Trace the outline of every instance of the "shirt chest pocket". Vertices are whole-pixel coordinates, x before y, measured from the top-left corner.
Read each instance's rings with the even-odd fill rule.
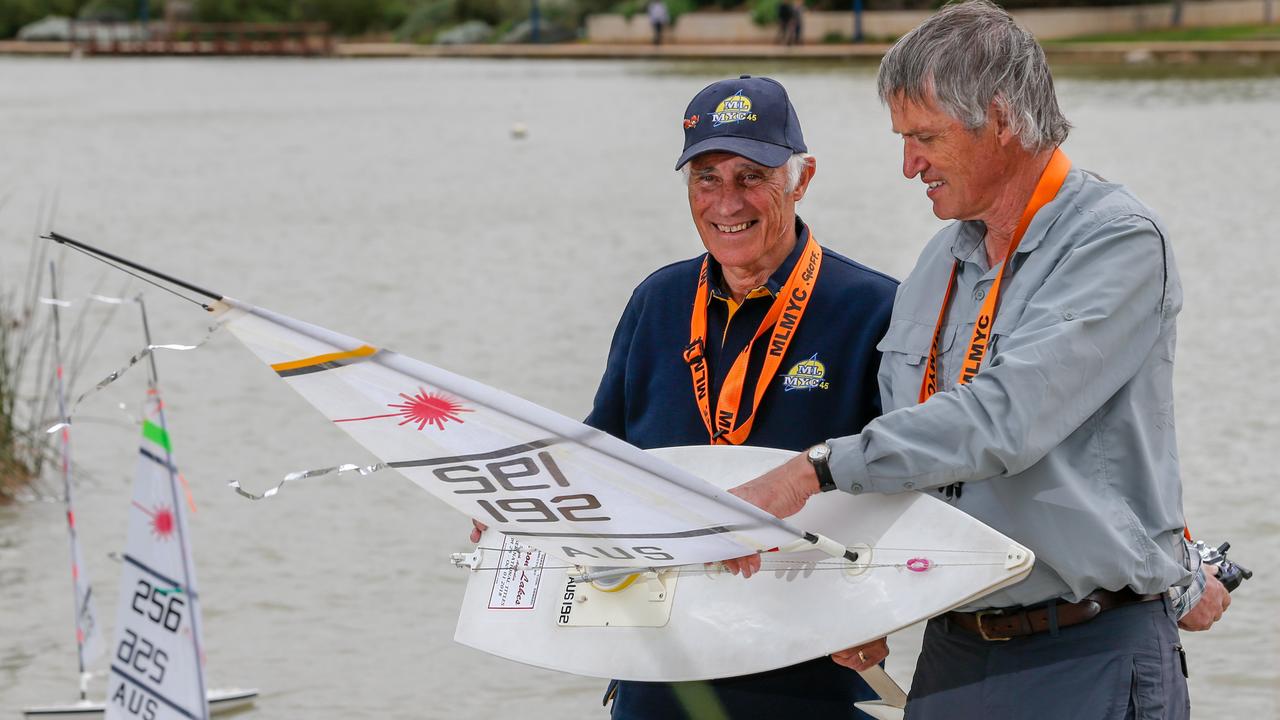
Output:
[[[883,354],[883,362],[914,367],[921,365],[930,352],[933,340],[934,327],[907,320],[892,321],[885,335],[877,345],[877,349]],[[939,334],[940,352],[944,357],[954,344],[957,326],[951,325],[943,328]]]
[[[1002,297],[999,304],[991,335],[992,335],[987,352],[988,362],[994,361],[1003,340],[1018,328],[1027,305],[1027,300],[1023,298],[1011,297]]]

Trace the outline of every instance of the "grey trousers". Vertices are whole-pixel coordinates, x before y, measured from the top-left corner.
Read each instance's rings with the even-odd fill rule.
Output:
[[[1060,629],[1056,637],[1047,632],[1006,641],[988,641],[946,622],[945,616],[928,622],[906,710],[906,720],[1080,720],[1189,720],[1190,706],[1179,635],[1166,601],[1154,601],[1117,608],[1103,613],[1087,623]]]

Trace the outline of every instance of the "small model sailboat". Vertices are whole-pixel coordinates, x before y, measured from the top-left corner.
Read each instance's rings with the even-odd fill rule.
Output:
[[[77,530],[73,486],[71,481],[70,442],[70,430],[61,349],[61,334],[56,266],[50,262],[51,288],[51,302],[54,337],[55,385],[59,410],[60,466],[63,483],[63,493],[70,546],[71,573],[73,584],[77,652],[80,681],[80,698],[84,701],[90,675],[86,669],[102,652],[103,645],[92,599],[92,587],[85,564]]]
[[[88,582],[75,568],[81,567],[70,503],[70,485],[67,481],[68,515],[71,526],[77,603],[77,636],[81,660],[81,701],[72,704],[27,708],[24,716],[43,718],[79,718],[105,715],[106,720],[182,718],[204,720],[215,713],[251,705],[259,692],[252,689],[206,690],[200,606],[184,497],[173,457],[152,355],[137,469],[132,494],[128,529],[105,703],[86,700],[86,666],[93,658],[92,631],[96,630],[88,600]],[[62,431],[66,434],[68,419],[64,416]],[[146,313],[142,308],[143,326],[147,328]]]

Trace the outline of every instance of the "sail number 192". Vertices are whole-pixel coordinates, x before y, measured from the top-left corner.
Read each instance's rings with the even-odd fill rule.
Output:
[[[463,464],[437,468],[432,471],[439,480],[453,484],[470,484],[452,491],[458,495],[521,492],[570,487],[570,483],[561,471],[550,454],[544,451],[532,457],[520,457],[473,465]],[[590,493],[575,493],[554,496],[545,501],[538,497],[504,497],[493,500],[477,499],[477,505],[498,522],[555,522],[562,519],[572,522],[609,521],[609,516],[589,513],[602,507],[598,499]]]

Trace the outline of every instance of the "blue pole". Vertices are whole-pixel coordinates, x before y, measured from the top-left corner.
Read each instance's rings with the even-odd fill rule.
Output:
[[[539,43],[539,37],[540,13],[538,0],[532,0],[531,18],[531,42],[536,44]]]
[[[854,27],[853,38],[853,42],[862,42],[864,38],[863,35],[862,20],[863,0],[853,0]]]

